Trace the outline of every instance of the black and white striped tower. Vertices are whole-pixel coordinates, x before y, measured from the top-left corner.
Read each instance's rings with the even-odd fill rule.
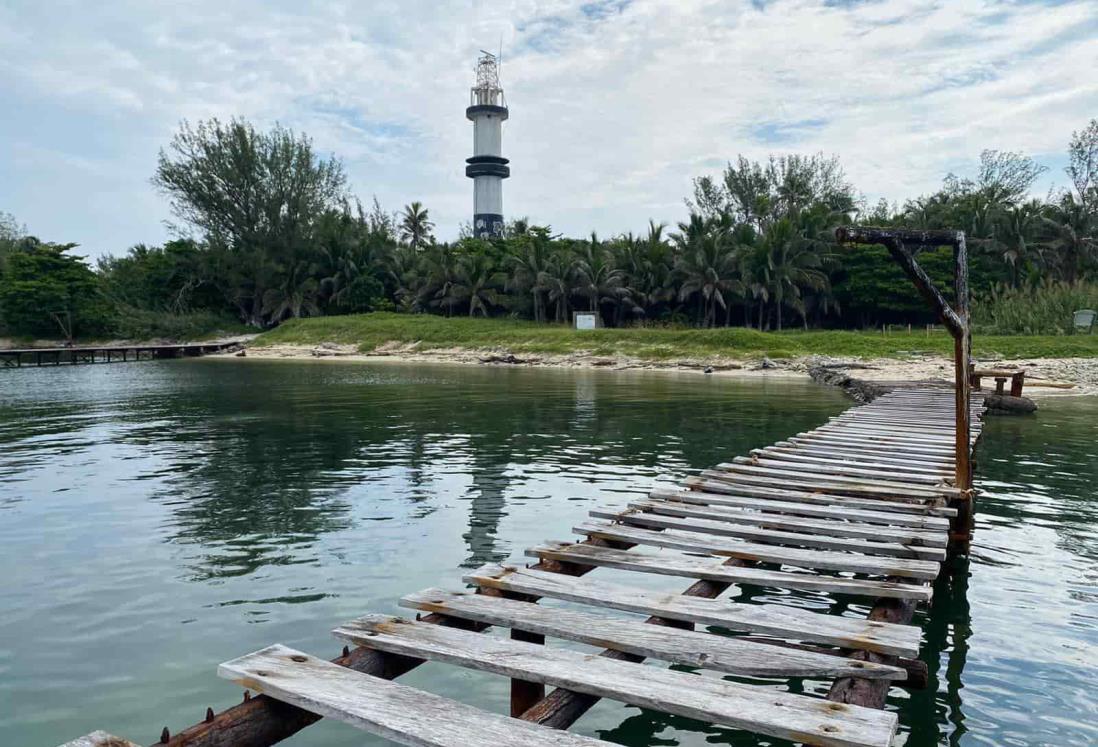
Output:
[[[508,118],[508,110],[499,80],[498,61],[495,55],[482,51],[482,56],[478,58],[476,70],[476,85],[471,89],[470,104],[465,114],[474,124],[474,155],[467,159],[466,175],[474,180],[474,201],[473,232],[476,237],[485,238],[499,237],[503,235],[502,180],[510,176],[508,160],[501,155],[502,122]]]

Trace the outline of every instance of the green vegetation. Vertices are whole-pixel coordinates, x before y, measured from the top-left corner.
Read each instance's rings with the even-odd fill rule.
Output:
[[[385,344],[415,344],[418,351],[457,348],[472,350],[505,350],[512,353],[620,355],[656,361],[683,358],[784,358],[814,354],[835,356],[898,357],[924,353],[951,355],[953,341],[947,332],[919,330],[897,332],[834,330],[767,332],[738,327],[705,329],[671,326],[653,326],[576,331],[567,326],[512,319],[447,318],[425,314],[377,313],[293,320],[259,336],[256,345],[294,344],[313,345],[325,342],[356,345],[365,353]],[[980,336],[976,337],[974,352],[977,356],[1030,357],[1098,357],[1098,335],[1060,336]]]
[[[644,235],[568,238],[524,219],[514,220],[498,240],[463,236],[452,243],[436,241],[428,208],[413,201],[399,214],[386,213],[375,200],[368,211],[348,192],[342,162],[316,154],[309,138],[278,127],[260,133],[244,121],[184,124],[159,158],[153,180],[167,198],[188,237],[103,258],[94,270],[67,253],[74,244],[46,244],[26,235],[13,220],[0,214],[0,334],[195,336],[240,325],[267,330],[290,320],[383,311],[567,323],[575,310],[596,312],[608,328],[644,328],[634,335],[599,332],[598,336],[658,348],[648,328],[737,328],[727,340],[753,340],[749,331],[878,328],[883,324],[920,325],[937,320],[882,247],[839,247],[833,236],[837,225],[856,224],[928,229],[961,228],[968,235],[975,316],[983,334],[1064,334],[1076,303],[1091,306],[1098,275],[1098,119],[1073,136],[1068,153],[1070,186],[1042,201],[1027,197],[1044,169],[1023,154],[985,150],[976,178],[947,177],[939,191],[898,205],[866,206],[834,157],[790,155],[754,162],[740,156],[717,175],[695,179],[687,219],[672,228],[651,222]],[[948,295],[951,261],[948,247],[921,253],[919,262]],[[795,335],[782,335],[780,344],[756,342],[759,348],[795,351]],[[560,330],[546,329],[545,345]]]

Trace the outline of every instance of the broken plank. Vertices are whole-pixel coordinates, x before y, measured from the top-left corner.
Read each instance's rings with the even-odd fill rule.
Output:
[[[549,541],[526,550],[528,556],[575,564],[615,568],[639,572],[758,586],[822,592],[849,596],[909,598],[927,602],[932,596],[931,587],[921,584],[842,578],[815,574],[765,570],[757,568],[725,566],[715,562],[716,558],[701,558],[686,553],[665,551],[653,556],[586,544]]]
[[[732,631],[768,635],[773,637],[909,657],[918,656],[922,632],[915,626],[868,622],[864,620],[805,610],[778,604],[754,604],[725,599],[694,597],[561,574],[516,566],[489,564],[465,576],[463,580],[483,588],[549,598],[690,623],[725,628]]]
[[[582,643],[673,663],[746,676],[826,678],[853,676],[872,679],[905,679],[907,671],[897,667],[868,666],[862,661],[852,668],[847,657],[787,648],[710,633],[649,624],[642,621],[568,609],[543,607],[537,604],[463,591],[427,590],[404,596],[399,603],[405,607]]]
[[[336,719],[399,744],[420,747],[466,747],[470,745],[499,745],[503,747],[583,747],[608,744],[603,741],[535,725],[489,712],[431,693],[354,671],[281,645],[275,645],[219,665],[218,674],[245,687],[319,715]]]
[[[748,542],[703,534],[689,527],[690,520],[678,520],[668,517],[665,521],[676,528],[671,531],[656,531],[606,522],[588,522],[572,528],[578,534],[628,543],[681,550],[687,552],[700,552],[758,562],[788,565],[812,569],[929,580],[937,578],[941,565],[935,561],[867,555],[849,552],[796,548]]]
[[[813,503],[792,497],[787,499],[755,497],[750,495],[735,495],[728,492],[709,492],[702,488],[706,483],[699,483],[699,489],[689,490],[655,489],[649,495],[650,499],[701,505],[739,508],[747,510],[795,516],[812,517],[841,520],[877,525],[889,525],[924,530],[949,530],[948,518],[886,509],[876,510],[855,507],[864,503],[845,504],[841,503]],[[873,509],[881,508],[879,501],[867,501]]]
[[[878,513],[892,513],[941,518],[955,516],[957,510],[946,506],[930,505],[919,502],[896,502],[883,499],[861,498],[829,493],[810,488],[791,489],[769,481],[761,482],[748,476],[740,476],[728,473],[717,473],[720,479],[707,479],[703,477],[689,477],[683,483],[692,490],[713,494],[757,498],[761,500],[792,501],[826,506],[872,510]]]
[[[837,747],[867,746],[887,747],[895,733],[896,715],[883,711],[831,703],[807,696],[790,694],[649,666],[571,651],[493,637],[385,615],[367,615],[333,630],[337,638],[374,649],[447,663],[624,702],[636,706],[785,739]]]
[[[762,513],[722,507],[689,505],[680,501],[632,501],[628,507],[645,512],[687,518],[711,520],[727,524],[743,524],[761,529],[777,529],[787,533],[798,533],[797,537],[787,538],[798,542],[802,535],[824,539],[849,539],[869,542],[866,546],[878,554],[889,554],[907,558],[911,553],[936,548],[943,553],[948,541],[946,530],[929,532],[831,519],[817,519]],[[832,549],[857,550],[858,544],[838,543]]]

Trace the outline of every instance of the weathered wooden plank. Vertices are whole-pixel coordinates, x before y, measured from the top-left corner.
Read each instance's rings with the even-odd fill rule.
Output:
[[[762,485],[754,478],[719,472],[720,479],[708,479],[703,476],[686,478],[684,485],[692,491],[736,497],[751,497],[756,499],[812,504],[837,508],[849,508],[859,510],[869,510],[879,513],[906,514],[917,517],[942,518],[953,516],[956,510],[947,506],[928,504],[920,502],[896,502],[883,499],[861,498],[818,491],[810,488],[791,489],[775,486],[774,481],[764,481]]]
[[[671,670],[625,662],[578,652],[514,641],[382,615],[369,615],[341,626],[333,632],[339,638],[359,645],[403,655],[429,659],[581,692],[671,714],[729,726],[771,736],[822,745],[844,746],[863,745],[890,746],[896,725],[896,715],[887,712],[851,706],[836,710],[831,703],[803,695],[793,695]]]
[[[839,595],[910,598],[925,601],[932,597],[931,587],[919,584],[843,578],[815,574],[765,570],[751,567],[729,567],[714,562],[715,558],[701,558],[686,553],[665,551],[655,556],[584,544],[551,541],[525,550],[528,556],[575,564],[605,567],[664,575],[693,578],[729,583],[823,592]]]
[[[881,437],[869,438],[849,433],[834,433],[818,431],[809,431],[799,433],[786,439],[787,441],[827,444],[835,444],[905,454],[919,454],[934,457],[952,457],[955,453],[950,449],[945,447],[899,442]]]
[[[815,429],[815,433],[824,433],[862,436],[874,439],[884,438],[896,443],[909,444],[926,444],[937,445],[950,443],[951,438],[909,428],[893,428],[848,422],[838,424],[828,424]]]
[[[805,435],[792,436],[782,441],[776,442],[776,445],[803,448],[825,449],[849,451],[881,459],[898,460],[915,463],[922,462],[953,464],[955,460],[952,452],[947,453],[894,446],[857,439],[834,438],[809,434]]]
[[[793,499],[759,498],[747,495],[741,496],[723,492],[710,492],[701,489],[691,490],[656,489],[649,494],[651,499],[702,505],[742,508],[746,510],[797,516],[826,518],[878,525],[888,525],[926,530],[948,530],[948,518],[889,510],[872,510],[853,507],[862,503],[850,505],[842,503],[815,503]],[[879,508],[879,501],[867,501],[872,507]],[[727,489],[729,485],[719,485]]]
[[[467,747],[471,745],[499,745],[509,747],[524,747],[528,745],[583,747],[608,744],[600,740],[551,729],[495,714],[427,692],[351,670],[281,645],[275,645],[219,665],[219,676],[316,714],[336,719],[399,744],[420,747]]]
[[[943,463],[928,465],[897,460],[880,460],[864,453],[849,452],[841,455],[823,455],[815,453],[808,449],[784,448],[780,446],[772,446],[751,450],[750,454],[762,458],[811,464],[846,466],[877,470],[883,472],[906,472],[926,477],[931,476],[941,479],[952,475],[951,466]]]
[[[782,441],[758,451],[773,456],[780,455],[814,461],[821,460],[848,462],[862,462],[877,466],[905,468],[910,471],[918,471],[930,474],[943,474],[952,475],[954,463],[951,458],[927,458],[884,454],[869,452],[856,447],[824,446]]]
[[[853,542],[842,542],[829,549],[841,549],[858,552],[859,540],[868,548],[862,552],[909,557],[914,553],[936,550],[943,553],[948,541],[947,532],[943,530],[930,532],[829,519],[814,519],[710,506],[703,507],[675,501],[649,501],[630,502],[629,507],[641,511],[669,516],[717,521],[726,524],[744,524],[752,527],[754,531],[776,529],[795,536],[784,538],[792,542],[803,541],[805,537],[817,537],[823,541],[851,538]],[[935,553],[925,557],[938,557]]]
[[[464,581],[484,588],[556,599],[685,622],[719,627],[738,632],[762,634],[780,638],[909,657],[918,656],[922,632],[915,626],[868,622],[859,619],[814,612],[778,604],[754,604],[730,600],[686,596],[601,581],[590,577],[580,578],[517,566],[489,564],[465,576]]]
[[[668,516],[664,521],[675,529],[671,531],[657,531],[606,522],[588,522],[572,528],[577,534],[642,545],[681,550],[687,552],[702,552],[764,563],[773,563],[814,569],[928,580],[937,578],[941,565],[933,561],[811,549],[754,543],[703,534],[688,525],[700,524],[701,520],[678,520]]]
[[[854,495],[883,497],[895,500],[931,501],[944,497],[960,496],[960,490],[948,486],[916,487],[905,483],[844,477],[835,475],[815,476],[792,470],[761,467],[726,462],[718,465],[715,471],[764,478],[778,479],[793,484],[809,485],[818,489]]]
[[[760,473],[749,468],[731,465],[737,469],[703,470],[699,475],[707,479],[739,485],[752,485],[780,489],[811,492],[870,499],[876,498],[894,503],[902,502],[925,507],[934,505],[939,499],[944,504],[944,496],[915,495],[890,488],[853,483],[842,483],[831,481],[809,479],[796,474]]]
[[[776,527],[766,521],[746,524],[708,516],[684,515],[673,506],[661,511],[657,503],[633,503],[625,510],[614,508],[594,509],[588,513],[591,517],[610,520],[621,524],[648,529],[676,529],[689,532],[735,538],[755,543],[788,547],[827,550],[897,558],[908,558],[939,562],[946,558],[945,547],[929,547],[830,535],[814,529],[786,531]]]
[[[921,485],[934,486],[943,484],[948,479],[946,475],[928,475],[905,471],[895,468],[868,468],[854,464],[804,463],[793,460],[783,460],[762,455],[757,455],[750,457],[734,457],[733,463],[778,469],[785,471],[795,471],[807,476],[815,475],[828,479],[832,476],[852,477],[872,479],[885,479],[891,482],[902,482],[916,486]]]
[[[135,743],[100,730],[98,730],[61,745],[60,747],[138,747]]]
[[[582,643],[673,663],[746,676],[828,678],[847,676],[901,680],[908,675],[901,667],[853,666],[846,657],[787,648],[725,636],[671,627],[651,625],[639,620],[620,618],[569,609],[543,607],[536,604],[469,592],[429,589],[402,597],[401,606]]]

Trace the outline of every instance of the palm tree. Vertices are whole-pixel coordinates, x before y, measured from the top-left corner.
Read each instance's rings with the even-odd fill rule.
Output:
[[[474,317],[479,309],[482,316],[488,316],[488,307],[499,304],[498,288],[502,278],[500,274],[496,272],[494,262],[482,253],[461,258],[457,264],[457,282],[453,289],[454,294],[469,304],[469,316]]]
[[[684,280],[679,290],[679,300],[685,300],[695,294],[699,295],[702,307],[702,324],[706,327],[716,326],[716,311],[718,306],[726,311],[727,323],[729,295],[743,295],[745,288],[739,276],[738,256],[732,234],[721,223],[710,223],[707,230],[701,234],[689,230],[689,225],[683,232],[682,254],[679,259],[678,268]]]
[[[570,249],[560,249],[552,254],[548,264],[541,274],[543,284],[547,292],[549,301],[554,304],[555,312],[555,322],[564,323],[568,322],[569,306],[569,298],[573,289],[574,260]]]
[[[320,289],[319,283],[313,275],[313,268],[307,261],[295,261],[290,264],[281,275],[275,285],[267,289],[262,295],[261,314],[269,322],[276,324],[287,318],[296,318],[320,314],[318,299]]]
[[[405,241],[414,249],[420,249],[433,241],[432,231],[434,224],[429,219],[428,211],[419,201],[415,201],[405,207],[401,216],[400,230],[401,238]]]
[[[825,258],[818,248],[797,229],[791,220],[783,218],[773,224],[762,240],[767,252],[767,263],[765,273],[765,281],[770,297],[774,299],[777,317],[777,329],[781,332],[783,325],[782,308],[787,304],[804,316],[806,312],[802,291],[809,289],[818,290],[826,288],[829,282],[827,274],[823,270]]]
[[[1058,265],[1062,279],[1072,284],[1082,269],[1095,259],[1095,255],[1098,250],[1098,220],[1088,212],[1084,203],[1071,194],[1065,194],[1058,204],[1049,205],[1041,220],[1047,236],[1044,244],[1051,254],[1054,262]]]
[[[1038,199],[1010,207],[1000,213],[994,244],[999,251],[1004,262],[1009,266],[1011,274],[1011,283],[1015,288],[1020,284],[1020,270],[1030,262],[1031,249],[1035,249],[1030,240],[1040,223],[1042,207]]]
[[[533,304],[534,320],[538,322],[545,321],[544,294],[547,289],[546,282],[546,274],[551,262],[551,245],[548,229],[541,227],[532,227],[526,233],[519,236],[513,241],[516,251],[510,258],[512,269],[511,282],[513,286],[527,291],[531,293]]]
[[[430,295],[429,306],[445,307],[447,317],[452,316],[454,307],[464,300],[458,259],[449,244],[442,244],[431,247],[425,259],[425,265],[427,272],[427,279],[420,295]]]
[[[589,310],[598,313],[600,305],[604,302],[618,304],[628,295],[623,283],[624,272],[613,264],[610,254],[599,240],[596,234],[592,233],[590,240],[583,243],[577,255],[575,264],[573,293],[587,299]]]

